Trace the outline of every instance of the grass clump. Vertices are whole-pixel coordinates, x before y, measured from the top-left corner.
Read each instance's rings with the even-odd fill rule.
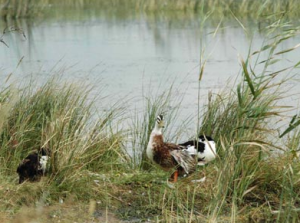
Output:
[[[272,68],[270,60],[275,60],[278,53],[274,53],[280,42],[284,40],[280,34],[272,30],[269,47],[263,46],[261,51],[256,51],[248,56],[246,62],[241,58],[242,79],[234,90],[230,90],[214,95],[210,95],[209,102],[204,112],[202,125],[200,131],[205,133],[214,135],[219,143],[219,155],[220,161],[216,165],[217,170],[214,176],[214,192],[207,208],[209,219],[218,219],[222,216],[230,216],[228,221],[249,221],[292,222],[299,218],[298,206],[300,185],[295,174],[299,168],[299,162],[294,159],[289,150],[285,149],[278,133],[278,122],[283,118],[287,111],[287,107],[278,105],[285,93],[284,86],[290,78],[286,77],[297,65],[282,69],[269,72]],[[270,49],[263,63],[257,63],[256,54],[268,49]],[[298,143],[293,137],[292,146]],[[287,50],[279,52],[290,52]],[[278,77],[283,74],[283,78]]]
[[[1,162],[0,171],[9,183],[8,192],[2,197],[11,201],[4,204],[4,210],[17,209],[24,205],[34,205],[35,201],[42,200],[47,204],[51,204],[60,198],[64,199],[71,194],[75,195],[76,199],[82,199],[88,202],[90,198],[94,197],[93,187],[94,183],[94,173],[106,173],[125,168],[123,162],[126,158],[123,149],[121,132],[113,130],[113,119],[118,115],[119,109],[111,110],[96,117],[93,109],[94,99],[88,98],[90,89],[86,87],[77,87],[71,84],[59,84],[59,80],[51,79],[38,89],[30,85],[15,93],[10,90],[3,91],[1,96],[4,102],[2,108],[1,146],[0,152]],[[41,182],[35,184],[25,183],[16,187],[17,179],[16,169],[21,160],[25,158],[29,153],[41,147],[48,147],[51,151],[50,165],[47,179],[43,178]],[[13,201],[6,196],[15,197]],[[34,196],[28,191],[35,191]]]

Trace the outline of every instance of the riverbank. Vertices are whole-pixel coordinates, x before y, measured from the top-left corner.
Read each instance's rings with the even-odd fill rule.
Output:
[[[75,222],[104,221],[114,222],[208,222],[212,221],[255,222],[290,222],[299,219],[299,199],[300,183],[298,175],[300,168],[298,154],[299,143],[298,116],[294,117],[284,131],[275,128],[275,124],[283,118],[287,107],[277,104],[284,95],[283,87],[288,80],[282,70],[270,75],[254,75],[249,73],[251,67],[241,59],[243,71],[243,79],[234,90],[228,89],[210,96],[207,105],[200,115],[201,119],[200,132],[213,136],[217,143],[218,158],[205,167],[200,167],[196,173],[179,181],[172,190],[166,182],[171,173],[164,172],[151,165],[142,155],[157,114],[165,109],[172,97],[169,93],[148,103],[140,120],[131,119],[134,124],[130,129],[120,129],[119,108],[114,108],[105,113],[94,116],[93,101],[87,100],[89,88],[79,87],[72,84],[63,84],[52,79],[38,88],[29,85],[23,89],[14,89],[11,85],[1,90],[1,148],[0,152],[1,162],[1,196],[0,217],[7,222],[27,222],[34,219],[44,222]],[[41,146],[48,146],[51,150],[51,162],[48,174],[39,182],[34,183],[26,182],[19,186],[16,169],[21,159],[34,149]],[[126,144],[129,140],[137,153],[128,155]],[[201,184],[191,182],[205,176],[207,180]],[[185,127],[184,123],[178,131],[184,131]],[[284,78],[278,78],[282,74]]]

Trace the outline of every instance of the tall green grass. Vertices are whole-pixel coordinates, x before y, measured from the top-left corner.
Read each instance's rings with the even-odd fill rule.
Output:
[[[278,129],[278,122],[283,119],[287,111],[287,107],[279,104],[286,93],[285,84],[291,77],[290,73],[298,67],[298,63],[292,66],[278,70],[272,70],[272,64],[277,62],[278,55],[296,50],[297,46],[286,50],[275,52],[282,42],[298,33],[297,29],[286,29],[283,21],[279,21],[269,27],[269,37],[260,50],[249,54],[246,61],[240,58],[242,80],[234,89],[210,96],[208,104],[205,110],[200,131],[205,133],[214,135],[219,143],[219,155],[220,162],[216,165],[217,170],[214,183],[214,195],[208,206],[208,213],[209,219],[217,219],[221,216],[229,215],[232,222],[238,222],[247,220],[258,221],[296,222],[299,217],[297,201],[300,190],[299,180],[295,180],[295,173],[299,167],[299,162],[294,160],[295,156],[291,156],[290,149],[296,154],[294,148],[285,150],[284,143],[280,142],[278,131],[283,131],[282,136],[297,127],[297,122],[286,130]],[[256,62],[262,59],[261,52],[268,51],[263,62]],[[297,134],[292,137],[292,146],[296,142]]]
[[[50,166],[47,178],[40,182],[39,187],[33,187],[36,195],[26,192],[32,185],[20,185],[16,191],[12,188],[11,194],[16,199],[4,208],[13,209],[23,204],[29,204],[32,199],[40,199],[46,192],[46,203],[58,197],[74,194],[78,198],[88,199],[92,194],[92,187],[94,182],[90,180],[92,173],[118,171],[126,166],[126,157],[123,146],[123,136],[114,123],[120,111],[119,107],[95,116],[94,100],[89,97],[90,88],[71,84],[60,84],[60,80],[53,78],[38,88],[31,84],[17,91],[7,90],[2,91],[1,97],[3,101],[1,108],[2,125],[1,130],[0,150],[1,164],[0,171],[6,178],[10,185],[16,185],[17,179],[16,169],[21,160],[25,158],[29,153],[41,147],[48,147],[51,151]]]

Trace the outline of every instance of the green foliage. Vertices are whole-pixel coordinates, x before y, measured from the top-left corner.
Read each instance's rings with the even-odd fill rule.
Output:
[[[218,219],[222,216],[230,215],[230,220],[240,222],[244,217],[256,221],[270,221],[285,222],[296,221],[299,217],[297,201],[300,189],[300,185],[295,175],[299,167],[299,162],[294,159],[298,157],[299,135],[297,129],[298,123],[297,116],[293,117],[289,125],[280,136],[281,138],[290,132],[294,131],[294,135],[288,139],[287,150],[279,140],[277,125],[287,111],[285,106],[277,105],[284,96],[284,86],[290,79],[287,74],[296,66],[287,67],[271,73],[267,70],[272,70],[272,60],[282,53],[289,52],[297,47],[286,50],[275,52],[281,42],[299,32],[287,30],[283,21],[279,21],[269,28],[269,37],[265,42],[269,42],[259,50],[249,55],[246,62],[241,58],[242,76],[241,82],[237,84],[235,90],[227,90],[215,95],[210,95],[209,102],[204,111],[203,121],[200,131],[206,134],[212,134],[218,141],[220,161],[217,165],[217,173],[215,177],[215,193],[209,205],[208,216],[212,219]],[[266,59],[257,64],[261,51],[268,51]],[[284,78],[278,78],[280,74]],[[264,216],[263,211],[268,214]],[[252,216],[254,211],[256,215]]]
[[[92,106],[94,101],[88,98],[89,88],[83,86],[77,87],[71,84],[60,85],[58,80],[54,78],[45,83],[44,85],[37,89],[32,85],[20,90],[18,94],[14,95],[7,90],[3,91],[1,96],[5,106],[2,106],[2,118],[7,117],[2,121],[1,136],[1,147],[0,151],[1,163],[1,172],[11,175],[15,173],[18,163],[31,152],[41,147],[45,147],[51,149],[51,164],[49,174],[50,175],[48,184],[53,184],[64,188],[67,184],[70,190],[77,188],[70,185],[77,183],[77,177],[84,171],[110,170],[112,166],[123,166],[121,159],[125,159],[122,142],[122,135],[118,132],[111,131],[112,121],[107,119],[113,119],[118,112],[118,108],[102,114],[99,119],[95,118]]]

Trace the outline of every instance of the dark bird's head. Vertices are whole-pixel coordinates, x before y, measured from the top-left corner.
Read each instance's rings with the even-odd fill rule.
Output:
[[[51,151],[50,150],[49,148],[45,147],[41,147],[38,151],[39,155],[42,156],[50,156]]]
[[[205,136],[201,134],[200,136],[199,134],[199,141],[203,142],[207,140],[208,141],[213,141],[212,137],[208,136]]]

